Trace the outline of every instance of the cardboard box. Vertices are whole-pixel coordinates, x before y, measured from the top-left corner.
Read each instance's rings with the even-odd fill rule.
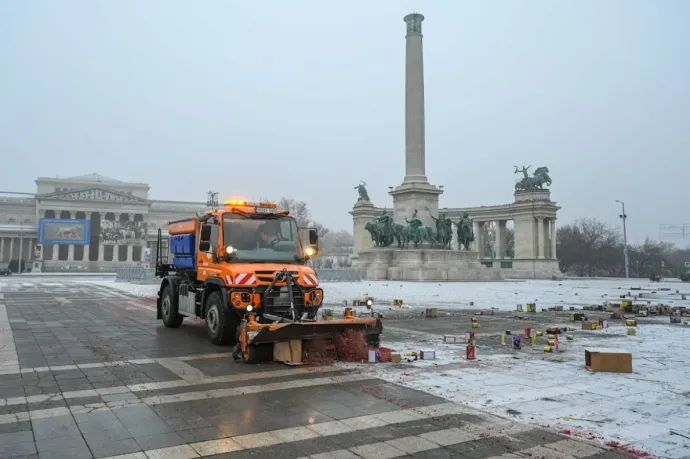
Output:
[[[391,362],[394,363],[400,363],[402,359],[402,357],[400,353],[391,353]]]
[[[291,365],[296,365],[301,364],[302,348],[302,340],[291,340],[289,341],[279,342],[274,344],[273,360],[276,362],[280,362]]]
[[[632,373],[632,354],[628,351],[622,349],[612,348],[585,348],[585,365],[588,370],[596,372],[605,372]]]
[[[598,325],[596,322],[590,321],[584,321],[586,322],[582,322],[582,329],[585,330],[596,330]]]

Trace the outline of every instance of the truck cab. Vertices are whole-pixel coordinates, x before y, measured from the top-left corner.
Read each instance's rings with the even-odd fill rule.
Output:
[[[251,203],[241,200],[229,200],[222,208],[168,224],[169,247],[165,245],[159,229],[156,275],[162,278],[157,301],[157,315],[167,328],[179,328],[185,317],[197,317],[205,320],[207,333],[212,342],[219,345],[237,343],[240,324],[250,316],[253,322],[263,324],[287,321],[315,321],[324,296],[316,273],[307,264],[308,259],[318,253],[318,236],[315,229],[299,229],[295,219],[272,203]],[[168,248],[173,260],[167,259]]]

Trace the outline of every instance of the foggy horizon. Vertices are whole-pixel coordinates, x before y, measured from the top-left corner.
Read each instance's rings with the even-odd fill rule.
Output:
[[[646,236],[659,240],[659,225],[690,223],[690,210],[679,201],[687,195],[685,181],[690,162],[690,34],[685,25],[690,5],[682,0],[533,3],[388,1],[342,5],[308,1],[245,4],[210,1],[198,4],[175,1],[96,3],[77,0],[70,2],[5,2],[0,10],[0,139],[2,191],[35,192],[36,177],[69,177],[97,173],[120,181],[148,183],[151,199],[204,202],[208,190],[251,199],[288,197],[307,202],[315,220],[334,230],[353,230],[350,212],[358,197],[353,187],[364,180],[374,206],[393,207],[387,190],[403,181],[405,162],[404,101],[405,31],[403,16],[414,10],[423,14],[426,130],[426,175],[431,183],[445,187],[438,207],[464,207],[512,203],[517,166],[550,167],[551,197],[560,207],[557,226],[592,217],[620,228],[620,200],[626,202],[628,243],[641,244]],[[685,248],[690,241],[664,239]]]

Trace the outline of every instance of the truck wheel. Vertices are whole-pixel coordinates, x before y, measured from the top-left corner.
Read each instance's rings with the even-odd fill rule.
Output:
[[[206,304],[206,308],[205,317],[206,327],[209,338],[213,344],[219,345],[236,344],[237,340],[237,328],[239,324],[239,317],[234,311],[223,308],[221,293],[218,291],[213,291],[208,297]]]
[[[183,321],[184,317],[178,314],[176,308],[174,308],[174,304],[170,286],[166,286],[163,291],[161,303],[162,320],[166,328],[179,328]]]

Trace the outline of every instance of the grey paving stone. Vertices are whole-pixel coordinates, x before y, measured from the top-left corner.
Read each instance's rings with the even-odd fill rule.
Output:
[[[609,451],[604,451],[593,455],[587,456],[582,459],[628,459],[636,457],[623,452]]]
[[[150,450],[163,448],[185,444],[186,442],[180,435],[174,432],[166,433],[149,436],[134,437],[136,441],[143,450]]]
[[[465,442],[446,447],[450,450],[461,454],[468,459],[483,459],[494,456],[499,456],[506,453],[510,453],[518,451],[524,447],[521,444],[507,437],[490,437],[477,440]]]
[[[89,459],[93,458],[91,452],[87,446],[83,445],[67,449],[57,450],[53,449],[47,451],[39,452],[39,459]]]
[[[0,434],[19,432],[26,431],[31,431],[31,421],[21,421],[23,422],[7,423],[0,423]]]
[[[512,436],[521,441],[525,449],[544,444],[557,442],[565,439],[568,437],[544,429],[534,428],[535,429],[528,430]]]
[[[208,376],[223,376],[235,374],[253,373],[263,371],[276,371],[286,368],[278,364],[265,364],[253,366],[243,364],[240,362],[236,362],[229,356],[228,358],[208,359],[202,359],[186,361],[187,364],[201,371]]]
[[[178,430],[177,433],[179,435],[183,438],[185,442],[190,443],[211,440],[227,437],[221,431],[214,427],[210,426],[211,427],[203,427],[186,430]]]
[[[13,443],[6,443],[0,442],[0,457],[5,458],[13,458],[19,456],[35,454],[37,452],[35,444],[32,440],[31,442]]]
[[[32,420],[32,427],[36,441],[61,437],[78,436],[81,434],[74,419],[71,415],[67,415],[63,416],[59,416]]]
[[[132,437],[115,440],[109,440],[97,442],[88,442],[91,451],[96,458],[115,456],[143,451],[142,450],[138,443]]]
[[[408,456],[415,459],[463,459],[463,456],[444,448],[440,448],[421,452]]]
[[[81,435],[74,435],[70,436],[65,436],[52,438],[41,440],[36,440],[36,446],[39,454],[46,451],[59,450],[64,450],[73,449],[86,446],[86,443]]]
[[[26,431],[20,431],[0,434],[0,444],[10,444],[19,443],[34,442],[33,432],[24,430]]]
[[[134,436],[147,436],[164,433],[172,432],[174,430],[167,424],[148,406],[135,406],[112,410],[115,415],[130,433]]]

